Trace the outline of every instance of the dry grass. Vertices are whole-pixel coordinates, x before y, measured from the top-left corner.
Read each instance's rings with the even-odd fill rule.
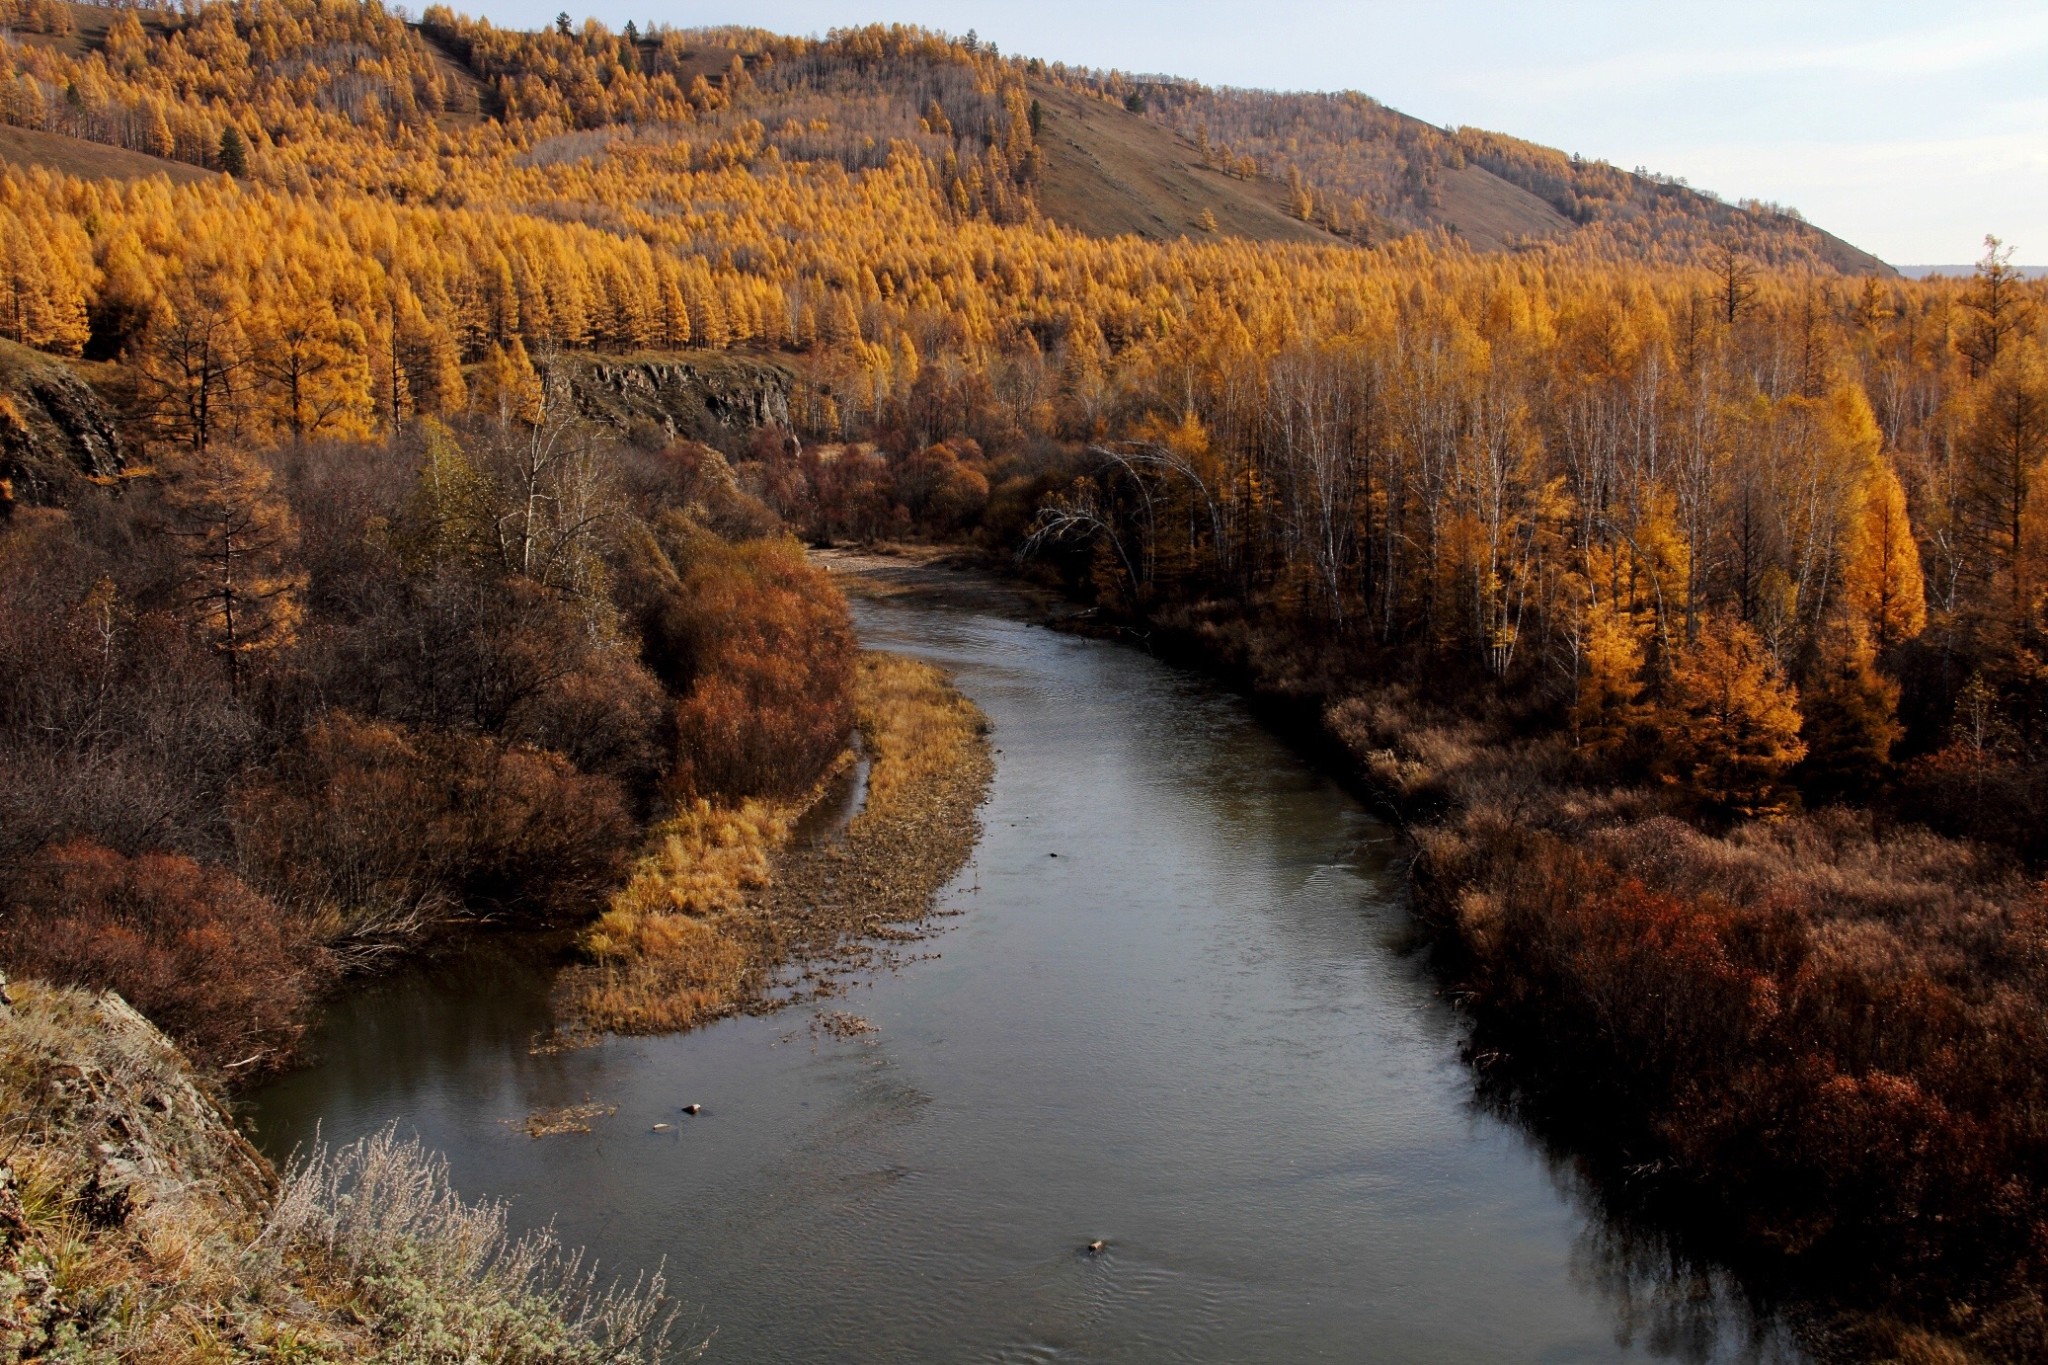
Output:
[[[587,1101],[580,1104],[536,1110],[523,1120],[505,1122],[514,1123],[529,1136],[536,1139],[549,1136],[593,1132],[591,1120],[616,1115],[617,1105]]]
[[[213,174],[199,167],[117,147],[56,134],[14,127],[0,128],[0,161],[24,167],[40,167],[59,173],[91,179],[135,180],[161,174],[176,184],[193,184],[211,179]]]
[[[316,1152],[282,1182],[235,1128],[171,1042],[119,997],[21,982],[0,1012],[0,1360],[191,1362],[413,1362],[451,1359],[499,1365],[630,1365],[665,1358],[671,1319],[660,1278],[607,1288],[548,1235],[510,1238],[501,1207],[463,1203],[448,1188],[444,1164],[387,1133],[337,1152]]]
[[[787,843],[796,818],[818,793],[791,804],[750,801],[733,808],[696,800],[659,827],[629,881],[580,941],[590,961],[564,975],[562,990],[567,1009],[586,1027],[623,1034],[680,1031],[737,1011],[764,1007],[779,967],[832,953],[850,938],[879,933],[889,924],[918,917],[973,844],[973,813],[989,773],[984,717],[930,665],[873,651],[861,656],[855,682],[855,717],[871,761],[866,801],[839,844],[791,850]]]
[[[580,940],[592,964],[569,974],[569,993],[577,1014],[589,1027],[621,1033],[669,1032],[689,1028],[731,1010],[758,971],[762,938],[750,898],[770,883],[772,853],[786,841],[799,806],[750,801],[731,809],[701,799],[690,802],[655,830],[651,847],[605,912]]]
[[[1047,216],[1069,227],[1098,237],[1131,234],[1163,242],[1203,234],[1202,212],[1208,209],[1222,234],[1261,241],[1331,244],[1339,239],[1288,214],[1285,187],[1266,179],[1238,180],[1203,164],[1199,150],[1162,124],[1070,90],[1046,85],[1032,87],[1043,113],[1041,205]]]
[[[868,652],[860,658],[856,682],[857,715],[872,761],[865,806],[853,822],[855,829],[874,827],[915,814],[934,794],[941,780],[967,764],[985,735],[986,723],[978,708],[947,684],[942,673],[930,665],[892,654]]]

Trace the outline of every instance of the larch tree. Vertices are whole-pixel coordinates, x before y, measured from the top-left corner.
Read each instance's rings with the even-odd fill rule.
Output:
[[[1677,655],[1658,700],[1655,723],[1658,739],[1651,763],[1657,774],[1711,806],[1744,815],[1764,814],[1778,805],[1783,776],[1805,756],[1797,691],[1781,674],[1755,631],[1741,622],[1713,613],[1704,620],[1694,641]]]
[[[2035,498],[2044,460],[2048,460],[2048,373],[2037,348],[2009,347],[1974,399],[1974,411],[1960,442],[1965,482],[1963,488],[1968,531],[1978,548],[1977,574],[2001,600],[1997,605],[2015,620],[2031,607],[2033,595],[2041,586],[2029,571],[2030,521],[2040,513]]]
[[[255,661],[291,643],[296,637],[305,578],[294,563],[299,531],[289,507],[275,491],[270,467],[255,457],[223,442],[212,442],[176,456],[165,469],[166,530],[183,542],[187,599],[196,628],[225,665],[232,689],[239,695]]]
[[[193,261],[171,279],[154,302],[142,345],[141,379],[169,436],[193,451],[203,451],[237,418],[249,363],[249,348],[243,325],[247,303],[235,274],[218,262]]]
[[[359,323],[338,315],[328,290],[317,284],[303,268],[293,267],[268,284],[251,309],[247,325],[250,365],[271,424],[287,433],[293,445],[322,434],[353,436],[366,435],[373,408],[368,342]]]

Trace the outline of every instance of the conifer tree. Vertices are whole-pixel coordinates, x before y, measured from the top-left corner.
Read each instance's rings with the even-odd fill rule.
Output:
[[[234,178],[244,178],[247,174],[248,145],[241,131],[232,123],[223,129],[218,146],[218,164],[223,172]]]

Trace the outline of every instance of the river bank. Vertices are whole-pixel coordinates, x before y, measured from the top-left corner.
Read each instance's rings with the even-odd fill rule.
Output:
[[[2036,1019],[2019,995],[2032,969],[2012,958],[2009,945],[2037,940],[2038,892],[1966,846],[1913,830],[1882,831],[1855,811],[1791,812],[1704,829],[1658,787],[1631,782],[1490,694],[1485,686],[1317,650],[1229,611],[1120,624],[1049,600],[1044,587],[973,586],[974,556],[931,548],[872,556],[891,596],[1006,593],[1034,619],[1077,632],[1138,638],[1151,653],[1229,684],[1301,753],[1400,824],[1410,851],[1410,901],[1441,991],[1473,1022],[1465,1053],[1481,1099],[1519,1117],[1579,1167],[1615,1217],[1666,1230],[1689,1258],[1739,1267],[1755,1289],[1800,1316],[1815,1347],[1853,1359],[2041,1358],[2044,1314],[2027,1255],[2031,1197],[2012,1203],[2013,1178],[2023,1171],[2025,1097],[1990,1078],[2028,1075],[2031,1022],[1992,1050],[1964,1043],[1988,1018]]]
[[[793,839],[807,812],[825,798],[832,777],[802,802],[689,803],[654,830],[646,852],[603,914],[578,940],[586,960],[563,972],[557,991],[570,1032],[672,1033],[741,1011],[764,1011],[832,993],[838,976],[881,961],[889,944],[915,940],[938,892],[966,860],[979,833],[976,816],[994,770],[986,718],[931,665],[869,650],[858,658],[853,693],[862,777],[857,809],[841,830]]]
[[[411,1364],[427,1359],[643,1365],[668,1360],[673,1317],[659,1273],[608,1289],[543,1230],[511,1235],[502,1205],[463,1202],[448,1188],[445,1163],[387,1131],[338,1148],[304,1151],[283,1176],[243,1135],[221,1100],[170,1040],[118,996],[0,981],[0,1359],[110,1365],[119,1360]]]

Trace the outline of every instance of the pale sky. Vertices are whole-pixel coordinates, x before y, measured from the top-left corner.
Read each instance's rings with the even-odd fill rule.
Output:
[[[1487,127],[1630,168],[1641,165],[1734,198],[1754,197],[1797,206],[1808,219],[1896,264],[1973,262],[1988,231],[2015,245],[2019,262],[2048,265],[2048,0],[1662,0],[1574,0],[1517,4],[1494,0],[1260,0],[1027,0],[599,0],[569,9],[621,27],[628,18],[687,26],[737,22],[800,35],[879,19],[980,34],[1010,52],[1080,65],[1180,75],[1215,84],[1295,89],[1357,89],[1431,123]],[[562,0],[452,0],[499,23],[537,26],[552,19]]]

